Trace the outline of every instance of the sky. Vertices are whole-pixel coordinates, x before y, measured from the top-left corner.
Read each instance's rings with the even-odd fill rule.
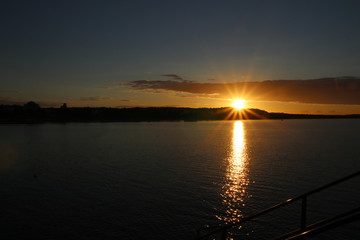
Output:
[[[64,103],[71,107],[85,106],[98,107],[172,106],[177,107],[226,107],[232,105],[232,99],[243,98],[247,108],[258,108],[272,112],[338,114],[360,113],[360,1],[333,0],[251,1],[185,1],[135,1],[64,1],[19,1],[13,0],[0,2],[0,104],[22,104],[28,101],[34,101],[45,107],[58,107]]]

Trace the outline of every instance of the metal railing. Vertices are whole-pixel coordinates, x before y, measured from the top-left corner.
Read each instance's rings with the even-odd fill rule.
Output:
[[[306,225],[307,213],[307,198],[308,196],[338,184],[353,178],[360,175],[360,170],[354,173],[310,191],[291,199],[289,199],[281,203],[247,217],[242,218],[238,222],[226,225],[213,226],[209,226],[202,228],[197,231],[197,238],[198,240],[206,238],[216,234],[221,234],[221,239],[226,240],[228,234],[228,230],[234,227],[239,226],[244,223],[248,221],[259,217],[268,213],[297,201],[301,200],[301,208],[300,229],[281,236],[274,239],[300,239],[307,236],[311,234],[313,235],[321,232],[335,227],[348,223],[350,218],[352,222],[360,219],[360,207],[339,215],[332,217],[311,225]],[[209,231],[201,236],[201,234],[204,230]]]

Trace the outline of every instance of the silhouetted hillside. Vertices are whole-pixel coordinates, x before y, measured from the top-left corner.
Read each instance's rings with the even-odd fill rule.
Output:
[[[5,123],[31,123],[54,122],[121,122],[154,121],[191,121],[214,120],[230,120],[253,119],[302,119],[325,118],[360,118],[360,114],[352,115],[307,115],[297,114],[275,113],[269,113],[263,110],[257,109],[245,109],[237,111],[232,108],[182,108],[168,107],[128,108],[96,108],[84,107],[68,108],[65,103],[61,108],[42,108],[37,104],[33,102],[29,102],[23,106],[13,105],[0,105],[0,122]]]

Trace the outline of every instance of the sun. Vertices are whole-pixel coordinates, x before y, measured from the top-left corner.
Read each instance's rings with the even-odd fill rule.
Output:
[[[233,108],[236,108],[234,109],[240,110],[244,108],[245,106],[245,100],[241,99],[234,99],[233,102]]]

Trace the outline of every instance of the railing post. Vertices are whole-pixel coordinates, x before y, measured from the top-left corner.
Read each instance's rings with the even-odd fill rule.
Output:
[[[222,240],[226,240],[227,238],[227,232],[226,228],[223,228],[221,232],[221,238]]]
[[[196,231],[197,235],[196,233],[196,238],[197,240],[200,239],[200,229],[199,229]]]
[[[306,222],[307,208],[307,197],[306,194],[303,198],[302,196],[302,202],[301,206],[302,204],[301,211],[301,227],[300,225],[301,230],[305,230],[306,226]]]

